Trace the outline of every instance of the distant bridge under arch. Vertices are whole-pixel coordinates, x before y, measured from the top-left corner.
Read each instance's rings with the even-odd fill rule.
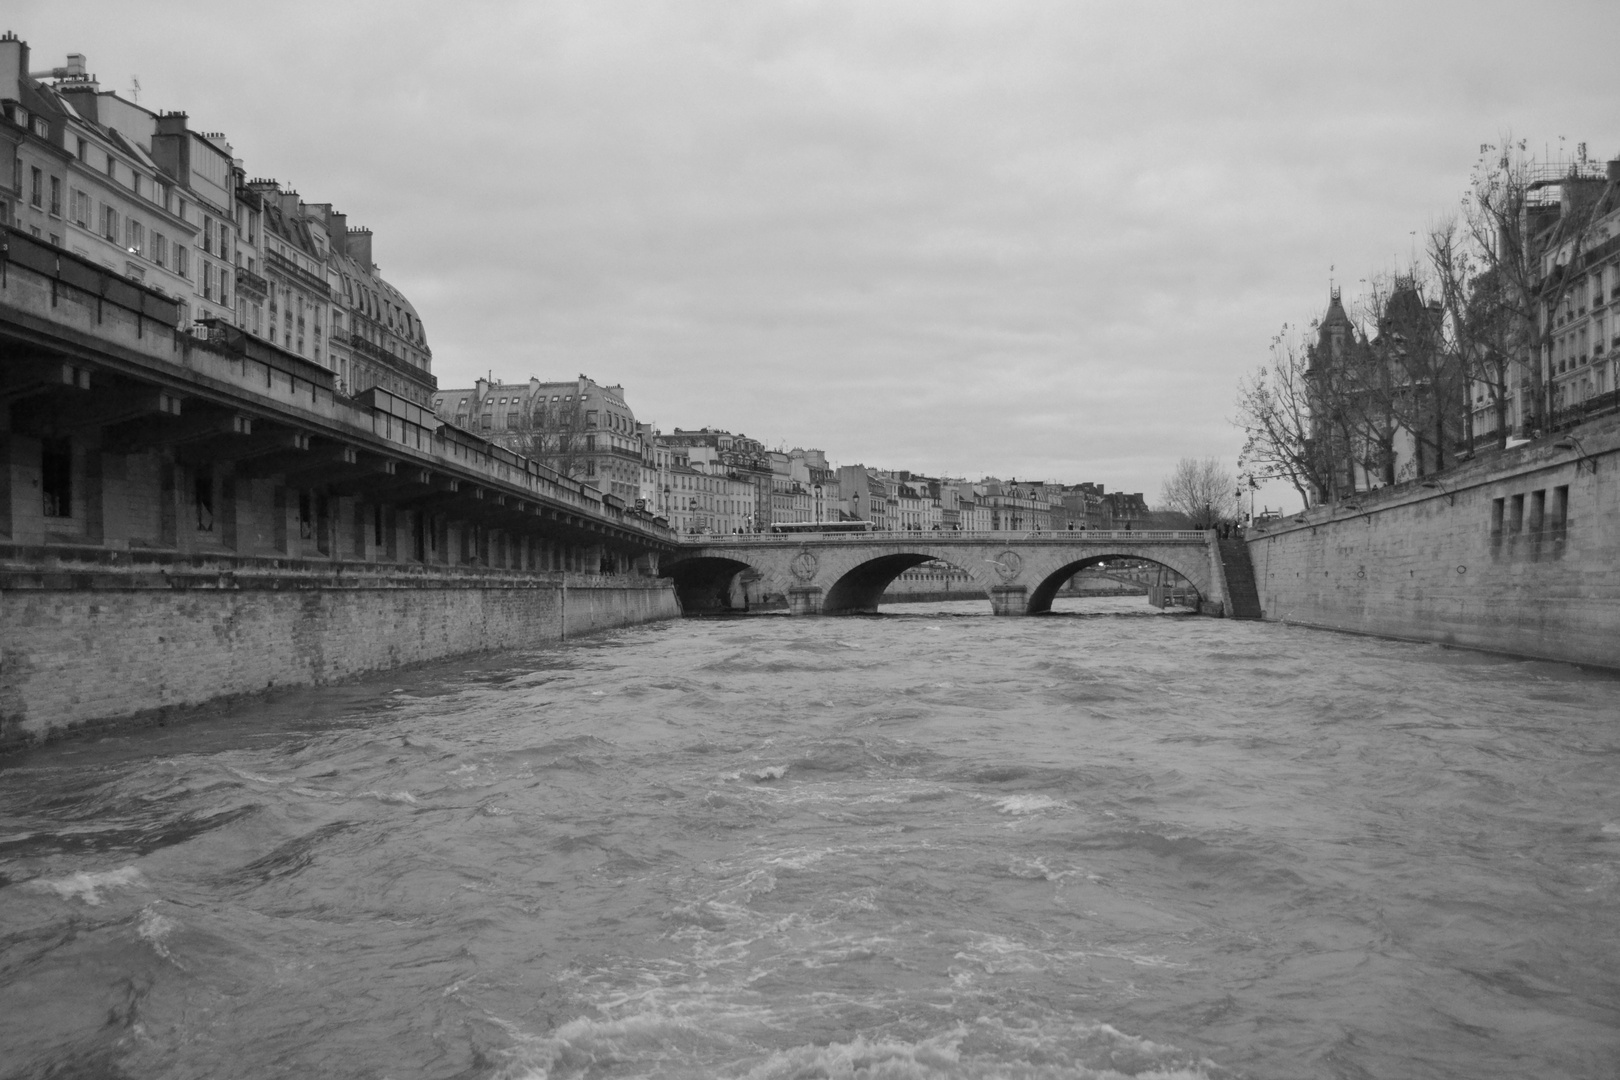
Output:
[[[1220,547],[1213,532],[1181,530],[1138,531],[990,532],[923,532],[719,535],[683,545],[663,558],[660,573],[673,579],[684,610],[689,613],[729,609],[731,587],[738,574],[751,570],[758,574],[768,592],[785,594],[793,615],[875,613],[884,591],[903,571],[933,559],[958,567],[982,588],[996,615],[1033,615],[1048,612],[1059,589],[1076,571],[1110,558],[1145,559],[1170,568],[1190,582],[1198,596],[1199,612],[1223,616],[1231,607]]]

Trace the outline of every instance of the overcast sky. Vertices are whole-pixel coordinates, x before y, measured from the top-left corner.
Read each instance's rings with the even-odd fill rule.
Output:
[[[250,176],[271,176],[375,230],[374,258],[423,315],[441,387],[465,386],[481,374],[621,382],[636,416],[665,428],[718,426],[778,445],[823,447],[835,461],[958,475],[1089,480],[1154,497],[1178,457],[1214,455],[1234,464],[1243,437],[1230,423],[1236,386],[1283,323],[1306,323],[1325,307],[1331,266],[1350,299],[1361,279],[1409,262],[1418,232],[1457,205],[1481,146],[1510,131],[1556,153],[1587,141],[1592,158],[1620,156],[1620,86],[1614,78],[1620,3],[1172,3],[858,0],[854,2],[296,2],[256,5],[9,0],[0,22],[29,41],[37,69],[82,51],[106,89],[140,83],[143,106],[189,111],[194,129],[225,131]]]

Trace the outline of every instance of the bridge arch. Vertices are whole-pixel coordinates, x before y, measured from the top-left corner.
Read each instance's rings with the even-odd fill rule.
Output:
[[[774,578],[769,565],[760,565],[760,560],[752,559],[744,552],[727,552],[725,556],[710,554],[677,555],[672,558],[666,557],[660,568],[660,575],[672,579],[683,613],[716,612],[736,609],[734,587],[740,574],[752,569],[763,578]]]
[[[987,602],[991,601],[991,583],[972,567],[963,565],[962,553],[938,550],[922,551],[903,550],[884,554],[858,562],[842,571],[826,590],[821,602],[821,613],[829,615],[863,613],[876,614],[882,597],[889,587],[904,571],[931,561],[943,562],[966,573],[970,579],[984,590],[983,595]]]
[[[1028,596],[1026,614],[1034,615],[1048,613],[1056,596],[1063,586],[1075,573],[1113,559],[1127,559],[1151,563],[1171,570],[1187,581],[1202,603],[1206,598],[1197,581],[1187,570],[1197,571],[1195,567],[1181,568],[1164,558],[1157,558],[1143,554],[1139,551],[1108,553],[1091,553],[1047,572],[1031,590]]]

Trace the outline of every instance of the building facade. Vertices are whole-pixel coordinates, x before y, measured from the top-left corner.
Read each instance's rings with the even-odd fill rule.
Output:
[[[272,181],[247,181],[224,133],[192,131],[186,112],[155,113],[100,87],[77,53],[64,67],[31,73],[28,44],[8,33],[0,39],[0,225],[9,225],[180,302],[179,327],[206,336],[233,327],[334,371],[340,392],[354,394],[376,386],[425,405],[435,385],[421,317],[397,289],[383,281],[371,259],[369,230],[353,229],[327,205],[308,206]]]
[[[520,384],[480,378],[472,388],[439,390],[432,396],[432,406],[438,417],[543,464],[561,475],[580,480],[630,507],[643,498],[643,428],[626,402],[622,385],[605,386],[582,374],[572,381],[543,382],[536,377]]]

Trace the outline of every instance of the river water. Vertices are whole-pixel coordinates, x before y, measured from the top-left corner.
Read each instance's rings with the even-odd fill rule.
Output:
[[[0,764],[0,1074],[8,1077],[703,1078],[1119,1077],[1552,1078],[1620,1076],[1620,681],[1570,667],[1268,625],[1149,614],[1139,599],[1066,602],[1093,614],[997,620],[976,605],[902,606],[876,618],[687,620],[277,697],[192,723],[32,751]]]

